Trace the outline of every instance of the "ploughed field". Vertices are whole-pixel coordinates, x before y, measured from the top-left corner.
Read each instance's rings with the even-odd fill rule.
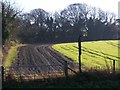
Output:
[[[78,66],[78,64],[74,62],[70,59],[62,55],[51,48],[51,45],[29,45],[27,46],[23,46],[19,48],[19,52],[17,56],[12,65],[12,66],[4,68],[6,69],[5,75],[9,75],[9,74],[13,76],[11,77],[15,79],[19,78],[20,80],[20,78],[28,80],[31,79],[41,79],[45,78],[52,77],[64,76],[64,71],[65,61],[67,61],[68,65],[68,67],[72,68],[72,69]]]
[[[75,71],[78,71],[78,43],[74,42],[76,43],[67,43],[51,45],[31,45],[23,46],[18,49],[19,52],[16,58],[10,67],[5,67],[5,74],[7,78],[7,75],[11,75],[13,79],[21,79],[21,78],[26,80],[35,79],[44,79],[52,77],[52,78],[54,77],[65,76],[66,65],[65,62],[66,60],[68,64],[68,74],[72,74],[74,70]],[[96,70],[96,69],[100,71],[100,70],[104,71],[103,70],[110,72],[112,71],[113,65],[113,60],[115,60],[115,65],[116,71],[119,67],[120,69],[120,58],[119,54],[120,44],[118,40],[110,40],[106,41],[100,41],[82,42],[81,45],[82,54],[81,56],[82,66],[82,70],[89,71]]]

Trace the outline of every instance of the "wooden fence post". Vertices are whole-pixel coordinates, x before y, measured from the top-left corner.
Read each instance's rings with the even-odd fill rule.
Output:
[[[35,80],[35,72],[34,74],[34,82]]]
[[[66,77],[68,77],[68,66],[67,61],[65,61],[64,68],[64,72]]]
[[[81,34],[78,39],[78,48],[79,54],[78,58],[79,64],[79,73],[83,72],[82,71],[81,66]]]
[[[1,66],[1,71],[2,75],[1,79],[2,77],[2,84],[4,81],[4,68],[5,67]]]
[[[113,74],[115,74],[115,60],[113,60]]]

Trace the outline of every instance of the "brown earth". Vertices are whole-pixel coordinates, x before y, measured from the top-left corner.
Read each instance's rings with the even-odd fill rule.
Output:
[[[69,67],[74,70],[77,66],[78,68],[78,64],[75,63],[75,62],[61,54],[51,48],[51,45],[27,45],[29,46],[24,46],[20,48],[19,47],[19,52],[17,57],[15,61],[15,63],[14,61],[12,67],[8,67],[10,68],[8,72],[8,73],[12,73],[12,74],[14,73],[16,75],[25,75],[22,77],[27,78],[25,77],[30,78],[34,77],[29,75],[35,75],[37,79],[38,78],[42,78],[46,76],[46,75],[48,76],[52,75],[53,76],[58,75],[56,76],[60,75],[64,76],[65,62],[66,60],[68,64],[68,68]]]

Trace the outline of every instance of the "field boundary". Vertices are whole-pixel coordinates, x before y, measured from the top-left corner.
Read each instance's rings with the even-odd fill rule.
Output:
[[[2,67],[3,71],[2,69],[3,81],[5,81],[16,80],[22,82],[20,81],[34,80],[38,79],[41,80],[45,80],[49,78],[50,78],[66,77],[67,79],[68,75],[70,75],[77,74],[78,70],[77,71],[76,67],[69,67],[69,65],[67,61],[65,61],[64,65],[56,64],[50,65],[46,65],[32,66],[33,65],[29,66],[14,66]],[[59,71],[49,70],[51,66],[58,67],[62,67],[62,69],[58,70]],[[43,67],[47,68],[46,67],[49,69],[43,72],[39,71],[40,72],[36,72],[36,68],[45,68]],[[27,69],[29,70],[32,71],[27,73],[28,72],[26,71],[26,73],[23,73],[22,70],[26,69],[24,70],[28,70]],[[16,70],[20,72],[15,72]]]

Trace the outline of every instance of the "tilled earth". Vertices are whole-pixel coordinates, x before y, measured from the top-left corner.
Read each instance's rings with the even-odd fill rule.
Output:
[[[48,77],[55,77],[62,76],[64,75],[65,65],[65,61],[67,61],[68,65],[68,67],[72,69],[73,70],[75,70],[76,67],[78,67],[78,63],[77,65],[75,62],[68,58],[62,55],[56,51],[51,48],[51,45],[31,45],[27,46],[24,46],[20,48],[19,47],[19,52],[17,57],[15,61],[15,63],[14,61],[12,67],[9,67],[9,72],[7,73],[14,74],[13,76],[16,78],[18,77],[18,75],[23,78],[26,79],[24,78],[30,79],[34,78],[38,79]]]

